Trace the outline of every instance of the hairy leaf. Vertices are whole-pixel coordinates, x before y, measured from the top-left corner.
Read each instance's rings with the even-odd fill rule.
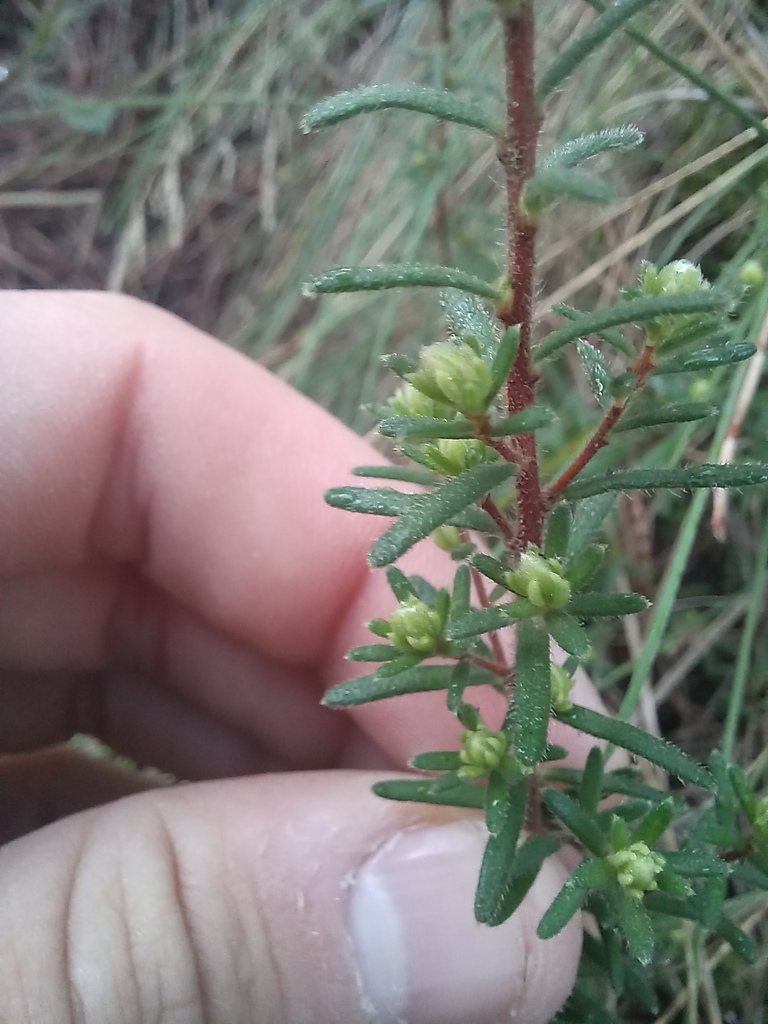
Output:
[[[586,371],[593,392],[600,406],[605,409],[612,404],[611,387],[612,377],[605,364],[600,351],[584,339],[579,338],[576,342],[577,351]]]
[[[351,470],[354,476],[371,478],[386,479],[399,481],[428,486],[439,481],[439,477],[432,470],[395,466],[363,466]]]
[[[434,782],[429,780],[391,780],[375,783],[372,788],[375,794],[384,798],[397,801],[405,801],[470,808],[482,809],[485,797],[484,788],[467,783],[444,789],[435,786]]]
[[[628,723],[602,715],[585,707],[574,706],[570,710],[556,713],[558,719],[580,731],[618,746],[647,759],[683,781],[709,789],[714,787],[714,779],[707,769],[700,765],[678,748],[657,737],[647,733]]]
[[[306,133],[336,124],[360,114],[390,109],[403,109],[428,114],[438,119],[472,127],[491,135],[498,135],[502,127],[490,117],[480,104],[465,100],[450,91],[409,83],[367,85],[329,97],[316,104],[302,119],[301,128]]]
[[[717,408],[707,402],[695,402],[670,403],[636,411],[623,417],[614,428],[614,432],[619,432],[680,422],[690,422],[715,416]]]
[[[516,779],[508,788],[506,813],[504,823],[498,834],[491,834],[487,842],[481,866],[475,897],[475,918],[479,923],[493,925],[499,923],[498,917],[511,876],[520,832],[524,821],[528,795],[529,779]]]
[[[554,640],[563,650],[581,660],[588,654],[590,645],[588,636],[576,618],[566,613],[558,613],[547,617],[547,629]]]
[[[382,290],[401,287],[420,287],[455,288],[494,300],[498,299],[498,292],[495,286],[457,268],[415,263],[411,264],[386,264],[364,267],[345,267],[333,269],[319,275],[305,285],[303,291],[308,298],[319,294],[332,294],[361,291]]]
[[[768,482],[768,465],[757,464],[729,465],[703,464],[695,467],[619,470],[607,474],[592,476],[579,480],[568,487],[565,493],[567,498],[577,500],[610,491],[624,491],[662,489],[704,489],[752,486]]]
[[[588,850],[598,857],[604,857],[609,851],[608,842],[595,815],[588,812],[564,792],[554,789],[546,788],[543,792],[543,800],[548,810],[563,822]]]
[[[643,596],[639,594],[588,593],[573,596],[567,605],[569,613],[579,618],[588,619],[592,618],[620,616],[639,613],[645,610],[650,606],[650,602]]]
[[[506,381],[515,359],[519,348],[520,334],[520,328],[515,326],[505,330],[501,338],[493,358],[491,369],[491,378],[492,382],[490,391],[494,396],[502,387]]]
[[[522,620],[536,615],[539,611],[525,599],[518,600],[489,608],[476,610],[448,625],[445,632],[446,638],[450,640],[458,640],[481,635],[491,632],[509,625],[514,621]]]
[[[517,640],[514,731],[514,744],[518,758],[525,765],[533,766],[541,761],[546,749],[551,697],[549,637],[546,629],[534,619],[521,621],[518,627]]]
[[[644,322],[666,315],[700,313],[720,309],[727,305],[728,297],[714,289],[710,291],[661,296],[643,296],[626,300],[604,309],[589,313],[549,334],[535,349],[535,360],[540,361],[555,355],[566,345],[578,338],[598,333],[606,328],[624,324]]]
[[[654,370],[656,375],[662,375],[686,372],[700,371],[743,361],[752,357],[756,350],[754,344],[747,342],[743,342],[709,349],[703,349],[685,356],[661,360]]]
[[[416,543],[450,520],[469,505],[487,495],[493,488],[506,481],[518,469],[514,465],[502,462],[482,464],[465,472],[429,493],[413,498],[395,523],[378,539],[367,560],[372,567],[382,567],[392,563]]]
[[[460,768],[462,763],[458,751],[435,751],[419,754],[412,758],[411,765],[414,769],[426,771],[432,771],[436,772],[445,771],[454,771]]]
[[[627,125],[584,134],[559,145],[542,159],[542,166],[546,168],[554,166],[566,168],[572,168],[599,154],[610,150],[635,148],[641,144],[644,137],[642,132],[635,126]]]
[[[445,690],[450,686],[451,667],[444,665],[420,665],[414,668],[391,677],[377,673],[345,682],[332,687],[327,691],[323,699],[325,705],[331,707],[348,707],[409,693]],[[475,673],[465,685],[481,685],[490,681],[492,677],[487,673]]]

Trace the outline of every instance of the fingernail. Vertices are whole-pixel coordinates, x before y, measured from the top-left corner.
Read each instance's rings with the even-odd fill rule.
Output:
[[[568,991],[570,963],[566,966],[565,977],[554,983],[541,977],[545,955],[534,930],[546,906],[534,897],[535,907],[524,907],[512,919],[496,929],[476,924],[473,909],[474,891],[487,834],[481,822],[460,822],[436,828],[407,830],[396,835],[363,864],[351,887],[350,925],[364,999],[369,1016],[379,1024],[499,1024],[503,1021],[549,1020],[549,1004],[555,1012]],[[579,946],[572,933],[566,940],[569,947]],[[573,949],[565,959],[574,961]]]

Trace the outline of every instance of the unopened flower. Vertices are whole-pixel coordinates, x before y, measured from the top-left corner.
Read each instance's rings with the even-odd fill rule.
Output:
[[[439,647],[443,626],[439,612],[414,597],[400,603],[388,620],[390,628],[389,638],[395,646],[409,653],[428,654],[435,653]]]
[[[546,558],[532,547],[521,555],[519,567],[507,574],[507,585],[518,595],[526,598],[536,607],[544,611],[554,610],[562,607],[570,600],[571,590],[570,583],[564,577],[564,568],[558,560]]]
[[[570,696],[573,685],[573,680],[561,666],[553,664],[551,667],[551,682],[550,686],[551,702],[551,707],[554,712],[566,712],[571,710],[573,706]]]
[[[472,346],[465,342],[439,342],[425,348],[421,354],[420,369],[408,378],[416,388],[439,399],[441,395],[452,406],[462,412],[469,414],[483,413],[487,407],[492,382],[490,369]]]
[[[662,855],[651,850],[645,842],[636,842],[625,848],[615,851],[607,856],[608,863],[615,869],[618,882],[630,897],[640,900],[645,892],[654,891],[658,888],[657,877],[664,869],[665,861]]]
[[[459,756],[462,766],[459,770],[460,776],[468,778],[476,778],[484,775],[502,766],[508,750],[508,740],[504,732],[493,732],[481,723],[476,729],[464,731],[461,735],[461,743],[462,747]]]

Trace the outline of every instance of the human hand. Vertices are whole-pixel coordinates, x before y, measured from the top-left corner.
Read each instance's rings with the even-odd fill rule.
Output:
[[[0,294],[0,419],[4,441],[0,467],[0,752],[0,828],[7,843],[0,851],[0,1020],[4,1022],[214,1022],[474,1024],[548,1021],[570,991],[581,946],[577,922],[545,944],[535,937],[536,924],[565,877],[559,862],[548,862],[520,911],[498,930],[479,927],[472,919],[472,894],[484,841],[481,822],[460,811],[389,803],[371,795],[372,768],[401,767],[425,744],[456,746],[456,723],[433,694],[385,702],[344,714],[319,707],[322,691],[352,674],[343,652],[369,639],[363,623],[392,609],[386,582],[366,570],[365,557],[379,523],[326,508],[321,494],[373,455],[360,439],[264,370],[170,315],[131,299],[95,294],[26,292]],[[58,746],[75,731],[91,732],[123,753],[196,782],[104,802],[149,784],[106,764],[82,761]],[[436,579],[444,556],[427,543],[412,554],[412,566]]]

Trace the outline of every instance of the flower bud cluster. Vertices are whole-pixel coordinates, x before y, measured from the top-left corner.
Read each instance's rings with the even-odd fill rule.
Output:
[[[503,764],[507,754],[509,744],[505,732],[493,732],[485,725],[481,723],[476,729],[464,731],[461,735],[461,749],[459,756],[462,766],[459,770],[459,776],[466,778],[478,778],[498,768]]]
[[[423,448],[425,459],[433,469],[442,474],[450,476],[458,476],[464,471],[486,462],[496,460],[498,456],[495,451],[480,440],[475,438],[467,439],[442,439],[433,444],[426,444]]]
[[[708,291],[711,287],[698,266],[687,260],[681,259],[666,265],[659,269],[651,262],[644,265],[641,281],[642,294],[646,296],[670,296],[703,292]],[[699,321],[702,314],[672,314],[659,317],[648,323],[647,327],[649,344],[656,345],[663,343],[674,333]]]
[[[389,618],[388,622],[390,629],[389,638],[395,646],[406,652],[424,655],[436,654],[440,649],[444,624],[438,611],[416,598],[410,598],[401,602]]]
[[[563,607],[571,597],[571,587],[569,582],[564,576],[564,566],[556,559],[548,559],[531,546],[527,551],[522,554],[518,568],[506,574],[507,586],[515,593],[526,598],[536,607],[544,611],[552,611]]]
[[[456,414],[448,406],[429,397],[408,383],[404,383],[390,399],[389,404],[394,413],[399,416],[411,418],[424,418],[451,419]]]
[[[657,877],[665,867],[664,856],[651,850],[646,843],[638,841],[627,847],[613,852],[606,857],[607,862],[615,869],[618,883],[632,899],[640,900],[645,892],[655,891],[658,887]]]
[[[419,370],[408,377],[412,386],[438,402],[442,402],[467,415],[475,415],[485,412],[492,397],[490,393],[492,381],[490,369],[472,345],[465,341],[455,342],[439,342],[426,347],[421,354]]]

